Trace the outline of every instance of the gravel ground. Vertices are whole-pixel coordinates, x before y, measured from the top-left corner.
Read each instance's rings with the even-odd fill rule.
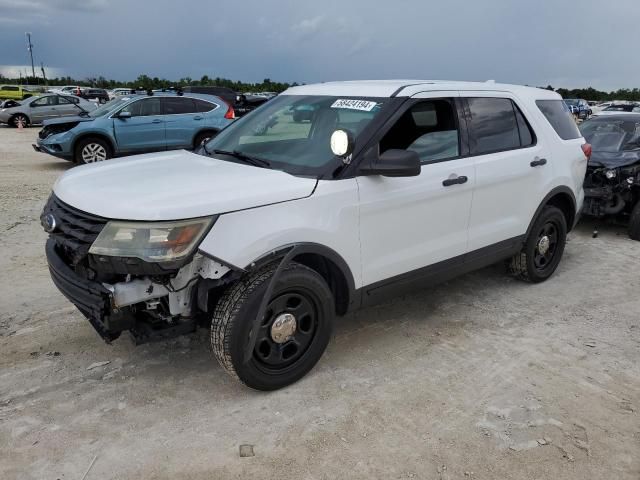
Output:
[[[592,238],[592,225],[581,225],[570,237],[565,256],[554,278],[541,285],[528,285],[508,278],[500,267],[488,268],[424,292],[361,311],[340,320],[333,341],[317,367],[301,382],[275,393],[249,391],[226,376],[211,355],[205,334],[136,348],[125,338],[108,347],[51,283],[43,254],[44,235],[37,219],[54,179],[71,164],[34,152],[30,147],[39,129],[14,130],[0,127],[0,272],[0,479],[82,479],[88,469],[87,479],[213,479],[239,478],[322,479],[348,478],[377,479],[640,479],[640,298],[640,243],[629,240],[622,228],[601,225],[599,238]],[[239,457],[240,445],[253,445],[253,457]]]

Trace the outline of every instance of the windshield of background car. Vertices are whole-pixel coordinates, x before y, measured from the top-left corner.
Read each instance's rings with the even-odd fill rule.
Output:
[[[593,151],[616,152],[640,149],[640,121],[636,119],[634,120],[604,120],[594,119],[583,123],[580,127],[580,129],[586,141],[592,145]]]
[[[579,102],[577,99],[566,99],[564,100],[567,105],[573,106],[577,106]]]
[[[93,118],[101,117],[122,106],[126,104],[131,98],[118,98],[110,101],[97,108],[96,110],[91,111],[88,115]]]
[[[281,95],[269,101],[254,111],[225,128],[205,146],[210,155],[216,150],[234,152],[269,162],[270,168],[282,170],[295,175],[310,176],[320,176],[339,159],[333,155],[330,145],[330,137],[336,129],[350,130],[357,146],[360,134],[380,113],[388,98],[371,98],[357,97]]]

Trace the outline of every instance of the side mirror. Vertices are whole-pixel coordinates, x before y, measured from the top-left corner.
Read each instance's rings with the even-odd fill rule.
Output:
[[[390,149],[377,156],[377,147],[375,147],[370,152],[376,152],[365,155],[364,161],[359,168],[359,172],[364,175],[380,175],[388,177],[405,177],[418,176],[421,171],[421,164],[420,159],[417,153],[412,151],[399,149]]]
[[[338,129],[333,132],[330,138],[330,142],[331,150],[333,154],[339,157],[346,157],[350,155],[353,151],[355,142],[353,135],[350,131],[346,130]]]
[[[131,112],[127,111],[122,111],[117,114],[117,118],[122,119],[132,118],[131,117]]]

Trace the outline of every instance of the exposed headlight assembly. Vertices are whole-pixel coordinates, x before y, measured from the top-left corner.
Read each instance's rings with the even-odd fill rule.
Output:
[[[608,169],[610,170],[606,170],[605,173],[606,178],[611,180],[617,176],[617,171],[614,169]]]
[[[175,261],[189,256],[209,229],[217,216],[187,220],[164,222],[137,222],[111,221],[107,223],[90,248],[89,253],[97,255],[123,257],[134,257],[149,262],[160,262]]]

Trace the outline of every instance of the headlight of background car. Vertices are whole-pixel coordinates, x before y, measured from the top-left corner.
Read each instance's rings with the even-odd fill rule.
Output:
[[[150,262],[162,262],[179,260],[189,255],[198,244],[213,222],[215,217],[208,217],[189,220],[165,222],[132,222],[112,221],[108,222],[89,249],[89,253],[97,255],[124,257],[135,257]]]

